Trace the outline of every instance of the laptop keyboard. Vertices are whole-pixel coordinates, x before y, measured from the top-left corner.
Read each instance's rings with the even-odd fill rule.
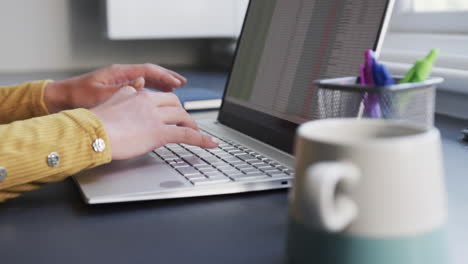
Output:
[[[182,144],[169,144],[153,151],[158,156],[194,185],[203,185],[233,182],[239,182],[255,180],[260,180],[272,178],[283,178],[287,179],[293,176],[292,170],[283,165],[232,141],[218,138],[221,141],[219,147],[214,149],[205,149],[198,147]]]

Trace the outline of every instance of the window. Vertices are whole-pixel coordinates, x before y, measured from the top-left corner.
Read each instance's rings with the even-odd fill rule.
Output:
[[[442,51],[432,74],[446,78],[444,84],[438,89],[437,102],[437,112],[468,119],[468,0],[396,0],[395,6],[388,33],[384,42],[381,58],[389,67],[394,74],[404,74],[411,66],[413,62],[422,57],[432,48],[438,48]]]
[[[425,32],[451,34],[468,34],[468,27],[466,26],[468,22],[468,1],[464,0],[396,0],[396,2],[392,24],[394,31],[401,32]]]
[[[468,10],[468,2],[465,1],[467,0],[414,0],[413,2],[412,0],[413,10],[416,12],[438,12],[457,11]]]

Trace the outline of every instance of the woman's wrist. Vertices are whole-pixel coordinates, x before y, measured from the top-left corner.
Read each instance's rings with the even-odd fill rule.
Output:
[[[59,81],[55,82],[50,82],[46,85],[44,93],[44,102],[46,106],[49,113],[56,113],[65,110],[70,109],[68,90],[66,81]]]

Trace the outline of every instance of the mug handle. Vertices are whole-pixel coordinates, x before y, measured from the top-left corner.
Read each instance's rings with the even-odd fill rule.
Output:
[[[306,171],[305,184],[309,188],[308,193],[313,210],[318,219],[317,227],[323,231],[328,232],[339,232],[344,230],[358,215],[358,208],[355,202],[349,196],[349,192],[358,182],[360,178],[360,171],[354,164],[347,162],[327,161],[317,163],[308,167]]]

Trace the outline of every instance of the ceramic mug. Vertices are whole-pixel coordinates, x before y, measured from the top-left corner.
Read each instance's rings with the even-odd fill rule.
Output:
[[[288,256],[291,263],[358,264],[433,264],[443,264],[447,261],[445,245],[444,228],[446,221],[446,196],[443,177],[440,136],[438,130],[434,128],[428,130],[397,121],[362,119],[327,119],[307,122],[298,128],[295,149],[296,162],[295,181],[289,197],[290,209],[290,220],[288,234]]]

